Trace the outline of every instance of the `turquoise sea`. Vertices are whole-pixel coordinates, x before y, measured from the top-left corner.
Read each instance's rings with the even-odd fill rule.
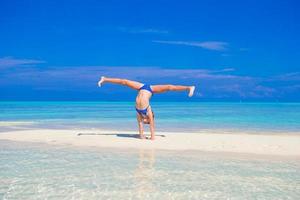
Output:
[[[155,113],[156,127],[157,131],[172,131],[197,132],[208,129],[248,131],[256,133],[260,133],[264,131],[281,134],[285,132],[299,132],[300,128],[300,103],[231,103],[194,102],[152,102],[151,105]],[[136,113],[134,107],[134,102],[0,102],[0,130],[38,128],[95,128],[125,130],[136,130]]]

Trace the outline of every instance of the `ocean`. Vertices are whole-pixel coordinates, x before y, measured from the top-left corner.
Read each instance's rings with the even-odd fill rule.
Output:
[[[156,131],[193,132],[200,132],[208,130],[231,131],[246,132],[258,134],[265,132],[271,132],[275,134],[296,133],[300,131],[300,103],[264,103],[212,102],[152,102],[151,106],[155,114]],[[137,130],[136,114],[134,102],[60,102],[56,101],[50,102],[41,101],[39,102],[0,102],[0,131],[20,129],[41,128],[85,128],[89,129],[98,128],[107,130],[130,131]]]

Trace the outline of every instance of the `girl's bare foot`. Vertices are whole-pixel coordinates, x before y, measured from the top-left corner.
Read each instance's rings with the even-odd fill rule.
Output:
[[[105,77],[103,75],[98,83],[98,86],[101,87],[104,82]]]
[[[139,135],[139,139],[148,139],[144,136],[146,135]]]
[[[195,86],[191,86],[189,90],[189,92],[188,96],[191,97],[193,96],[195,88]]]
[[[155,140],[155,137],[150,136],[152,137],[148,138],[151,140]]]

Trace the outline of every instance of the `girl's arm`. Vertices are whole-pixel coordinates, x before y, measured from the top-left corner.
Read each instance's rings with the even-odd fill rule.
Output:
[[[149,114],[149,123],[151,136],[151,140],[154,140],[155,138],[155,134],[154,121],[154,117],[151,111]]]
[[[143,123],[141,117],[140,118],[139,114],[137,114],[137,119],[139,131],[139,134],[141,139],[145,139],[144,132]]]

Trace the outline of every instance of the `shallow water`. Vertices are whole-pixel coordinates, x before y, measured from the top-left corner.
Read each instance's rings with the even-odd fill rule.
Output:
[[[262,158],[251,157],[244,155],[239,156],[201,153],[203,152],[185,152],[141,150],[82,149],[63,146],[52,146],[0,141],[0,199],[219,199],[299,199],[300,193],[300,164],[298,160]]]
[[[264,132],[272,132],[280,134],[288,132],[300,133],[300,103],[228,103],[196,102],[153,102],[151,105],[155,113],[156,129],[159,131],[199,131],[207,129],[230,130],[241,130],[259,133]],[[11,129],[44,128],[93,128],[127,130],[136,130],[136,114],[133,102],[0,102],[0,131]]]

